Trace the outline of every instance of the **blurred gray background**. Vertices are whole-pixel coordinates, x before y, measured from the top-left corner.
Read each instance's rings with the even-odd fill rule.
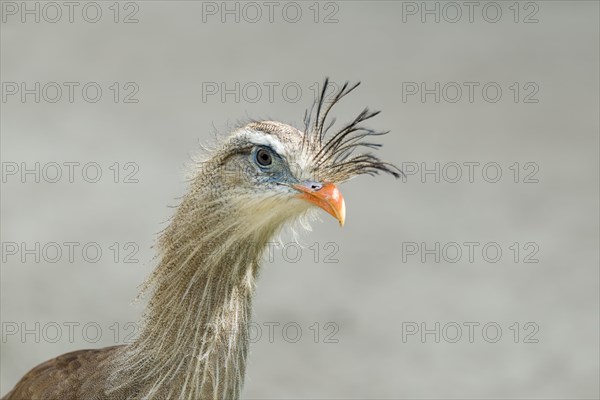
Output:
[[[143,311],[143,304],[132,304],[139,286],[155,265],[151,246],[186,188],[185,172],[191,156],[217,131],[225,133],[240,120],[270,118],[301,126],[302,117],[326,75],[338,83],[362,80],[362,86],[335,110],[339,121],[349,121],[365,106],[384,111],[370,126],[391,130],[379,155],[411,171],[440,166],[440,176],[411,174],[405,182],[387,177],[361,177],[341,187],[347,203],[347,225],[341,230],[329,215],[301,237],[302,255],[276,249],[264,265],[257,289],[254,319],[262,334],[252,346],[243,398],[259,398],[586,398],[599,398],[599,290],[598,255],[599,7],[596,1],[478,2],[470,13],[464,3],[365,1],[274,3],[272,16],[264,3],[165,1],[76,3],[70,23],[68,8],[27,1],[28,15],[20,2],[2,2],[1,36],[2,253],[1,284],[1,395],[7,392],[25,372],[42,361],[72,350],[123,343]],[[423,83],[440,95],[410,94]],[[33,169],[39,163],[39,184],[34,174],[21,175],[23,167]],[[467,175],[469,162],[478,163],[471,183]],[[39,243],[39,261],[25,251]],[[77,242],[72,261],[64,242]],[[470,262],[466,242],[478,242]],[[96,246],[103,250],[99,261],[91,262]],[[454,183],[456,163],[461,167],[463,176]],[[66,163],[76,163],[72,183]],[[95,167],[100,166],[102,177],[94,184]],[[234,91],[221,97],[221,85]],[[473,100],[469,101],[468,85],[474,85]],[[497,262],[492,262],[498,247],[503,251]],[[56,163],[63,174],[55,183]],[[88,261],[81,250],[89,243]],[[303,331],[294,344],[296,326]],[[493,103],[497,86],[503,94]],[[94,103],[96,86],[103,92]],[[491,183],[498,168],[503,176]],[[94,163],[83,177],[82,167]],[[453,103],[459,86],[463,95]],[[71,103],[67,84],[74,88]],[[434,332],[421,336],[422,327]]]

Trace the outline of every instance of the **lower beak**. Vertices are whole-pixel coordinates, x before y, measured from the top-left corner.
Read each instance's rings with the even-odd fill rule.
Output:
[[[305,186],[301,184],[292,185],[293,188],[299,191],[298,197],[299,197],[321,208],[338,220],[341,226],[343,226],[345,221],[345,202],[337,186],[332,183],[327,183],[323,185],[318,185],[310,184]]]

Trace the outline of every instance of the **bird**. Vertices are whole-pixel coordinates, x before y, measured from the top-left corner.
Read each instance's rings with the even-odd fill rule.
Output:
[[[403,172],[393,164],[382,160],[370,151],[381,146],[370,139],[388,133],[365,127],[363,123],[380,113],[366,108],[351,121],[336,128],[336,119],[330,117],[331,110],[343,98],[358,87],[360,83],[337,85],[333,93],[328,95],[329,81],[326,77],[319,95],[311,107],[304,114],[302,130],[278,121],[250,120],[238,126],[201,160],[194,163],[188,189],[166,227],[158,236],[157,265],[142,286],[141,293],[149,296],[138,337],[130,344],[76,351],[64,354],[34,367],[1,399],[5,400],[146,399],[239,399],[243,387],[248,350],[253,296],[265,246],[285,227],[304,222],[320,209],[331,215],[343,226],[346,218],[345,202],[338,185],[360,175],[386,173],[398,178]]]

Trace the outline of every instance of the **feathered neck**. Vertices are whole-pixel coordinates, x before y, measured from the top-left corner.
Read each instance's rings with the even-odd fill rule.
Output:
[[[208,192],[196,184],[184,199],[172,221],[159,240],[159,264],[145,284],[145,289],[152,290],[140,337],[132,344],[124,348],[112,380],[112,393],[134,398],[181,399],[239,399],[244,377],[248,345],[248,328],[251,316],[251,304],[262,251],[278,227],[254,229],[236,209],[235,203],[226,197],[215,196],[215,191]]]

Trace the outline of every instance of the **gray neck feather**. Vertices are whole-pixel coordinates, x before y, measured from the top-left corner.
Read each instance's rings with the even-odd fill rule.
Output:
[[[163,233],[159,242],[160,262],[144,286],[152,291],[140,336],[133,344],[126,346],[116,360],[114,371],[109,382],[110,394],[123,398],[192,399],[239,399],[244,377],[248,345],[248,328],[251,316],[251,302],[260,259],[266,243],[275,232],[276,227],[257,230],[243,224],[244,219],[236,213],[234,204],[227,204],[227,198],[214,199],[210,192],[204,194],[197,183],[184,199],[170,225]]]

